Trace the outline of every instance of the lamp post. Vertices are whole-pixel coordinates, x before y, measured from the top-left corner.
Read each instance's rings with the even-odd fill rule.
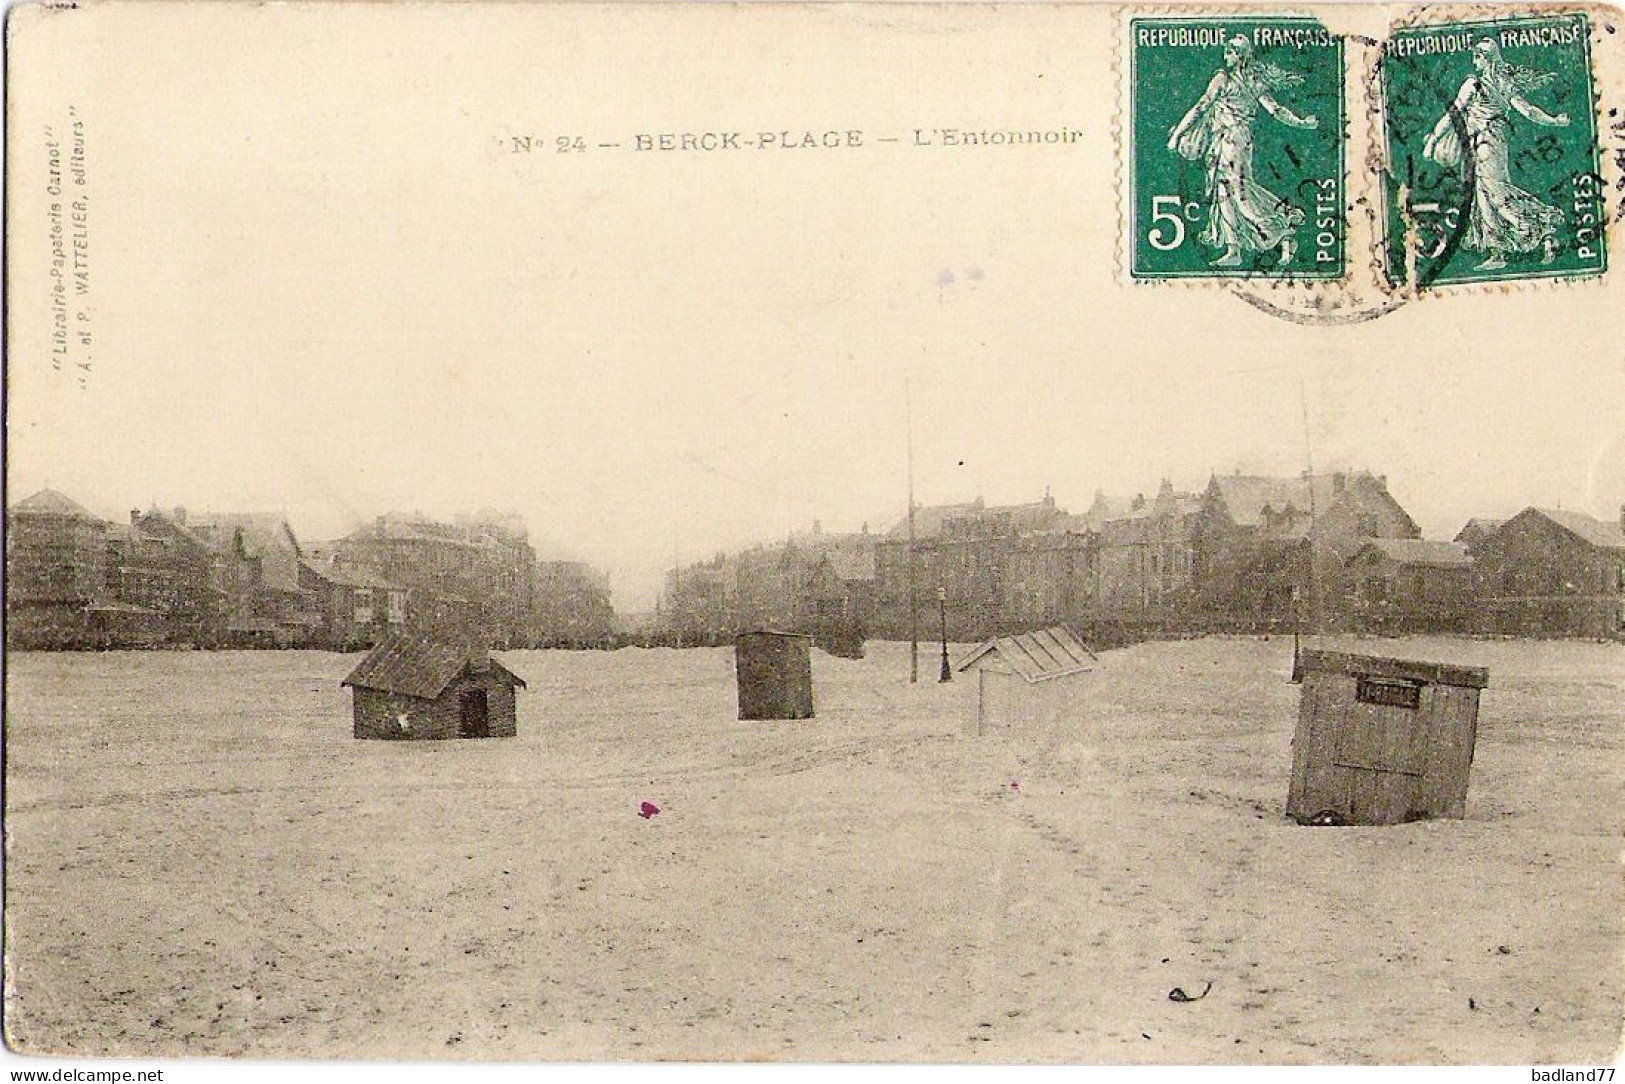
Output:
[[[937,594],[939,605],[939,612],[941,635],[941,667],[939,683],[945,683],[952,680],[952,672],[949,659],[947,636],[946,609],[946,588],[939,586]]]

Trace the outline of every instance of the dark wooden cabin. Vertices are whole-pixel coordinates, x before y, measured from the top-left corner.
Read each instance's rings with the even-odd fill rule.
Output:
[[[427,740],[516,736],[516,690],[526,684],[481,647],[411,635],[396,635],[375,647],[341,684],[353,688],[354,737],[360,739]]]
[[[814,716],[810,659],[810,638],[802,634],[762,630],[740,634],[736,639],[735,650],[739,718],[746,720],[806,719]]]

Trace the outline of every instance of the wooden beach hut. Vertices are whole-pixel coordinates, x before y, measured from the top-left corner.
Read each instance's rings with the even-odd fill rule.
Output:
[[[404,634],[390,637],[373,649],[340,685],[353,688],[354,737],[360,739],[427,740],[462,738],[509,737],[517,735],[516,690],[526,684],[497,661],[481,646]]]
[[[975,696],[971,722],[975,734],[982,734],[991,729],[1057,722],[1067,713],[1076,693],[1076,677],[1091,670],[1096,658],[1086,645],[1068,628],[1061,626],[985,641],[960,660],[957,671],[975,673]]]
[[[1489,683],[1486,669],[1312,650],[1301,654],[1293,678],[1302,683],[1287,814],[1303,824],[1389,825],[1427,818],[1461,818],[1464,812],[1475,742],[1480,693]]]
[[[802,634],[768,630],[758,630],[740,634],[735,641],[736,676],[738,689],[738,717],[742,720],[805,719],[814,717],[810,656],[810,637]]]

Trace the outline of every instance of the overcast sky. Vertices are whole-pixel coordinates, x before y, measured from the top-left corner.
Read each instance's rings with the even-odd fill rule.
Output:
[[[882,528],[905,510],[905,379],[911,384],[919,501],[1055,499],[1081,512],[1095,493],[1202,487],[1211,471],[1367,467],[1380,473],[1430,536],[1451,537],[1466,517],[1546,504],[1615,516],[1625,493],[1625,375],[1617,285],[1439,296],[1358,327],[1319,328],[1283,323],[1211,288],[1123,286],[1117,276],[1110,21],[1105,11],[1027,12],[976,33],[914,13],[879,31],[833,9],[789,13],[772,25],[717,9],[719,47],[677,43],[656,18],[583,32],[566,11],[536,10],[524,28],[468,9],[450,34],[445,12],[392,8],[393,33],[368,33],[345,13],[266,7],[169,19],[106,7],[54,75],[18,52],[18,78],[56,79],[61,93],[13,98],[12,179],[32,185],[14,210],[10,500],[49,484],[108,517],[155,503],[209,510],[285,510],[303,540],[327,539],[390,509],[446,516],[491,505],[523,514],[543,555],[572,554],[610,570],[621,609],[650,608],[662,568],[822,521],[827,529]],[[64,125],[69,100],[87,125],[94,366],[84,386],[50,366],[44,124]],[[1072,146],[952,152],[908,148],[666,155],[596,147],[640,132],[836,128],[906,136],[914,126],[994,124],[1086,130]],[[587,152],[508,154],[513,133],[582,133]]]

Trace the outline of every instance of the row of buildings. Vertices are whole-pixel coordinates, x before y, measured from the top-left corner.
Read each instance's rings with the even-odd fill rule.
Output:
[[[257,514],[189,515],[184,508],[132,510],[127,522],[108,522],[56,491],[43,490],[9,508],[7,518],[6,577],[7,645],[24,648],[130,647],[181,644],[196,646],[302,646],[352,649],[373,644],[390,631],[409,627],[454,630],[502,647],[594,643],[615,632],[616,622],[605,577],[580,562],[538,560],[520,519],[487,512],[446,523],[415,515],[387,515],[333,542],[302,544],[283,516]]]
[[[1114,498],[1099,492],[1086,512],[1071,515],[1050,497],[1021,505],[991,506],[981,502],[917,508],[885,533],[829,534],[816,529],[772,545],[689,565],[669,572],[659,607],[660,626],[678,635],[705,640],[759,624],[811,630],[836,617],[855,622],[871,636],[905,639],[916,624],[928,639],[945,619],[950,637],[965,641],[1065,622],[1092,629],[1101,637],[1308,628],[1385,632],[1448,631],[1516,635],[1619,637],[1625,621],[1625,517],[1607,522],[1576,512],[1530,508],[1506,520],[1472,519],[1452,541],[1425,539],[1380,475],[1361,471],[1294,476],[1214,475],[1200,492],[1178,492],[1165,480],[1155,495]]]
[[[668,571],[654,618],[654,629],[667,639],[692,643],[719,642],[749,628],[802,629],[832,640],[869,635],[873,621],[876,577],[876,554],[880,539],[870,534],[867,524],[857,533],[830,533],[815,523],[810,531],[792,533],[784,542],[717,556]]]

